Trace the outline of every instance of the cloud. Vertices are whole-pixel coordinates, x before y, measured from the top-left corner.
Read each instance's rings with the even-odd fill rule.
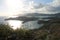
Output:
[[[41,4],[38,3],[33,2],[35,1],[30,1],[26,7],[24,12],[27,13],[59,13],[60,11],[60,0],[53,0],[53,1],[45,5],[40,3]]]
[[[43,8],[39,9],[39,12],[44,13],[59,13],[60,11],[60,0],[53,0],[53,2],[49,3],[45,6]]]
[[[54,1],[50,4],[53,6],[60,6],[60,0],[52,0]]]
[[[60,11],[60,0],[53,0],[53,1],[45,5],[43,4],[34,3],[34,1],[31,1],[28,8],[31,10],[28,10],[28,12],[37,13],[59,13]]]
[[[34,0],[32,0],[30,1],[30,0],[28,1],[28,0],[5,0],[2,6],[0,6],[0,9],[2,9],[0,10],[1,11],[0,13],[0,15],[3,15],[3,14],[7,16],[11,16],[11,15],[24,14],[24,13],[57,13],[60,12],[60,0],[53,0],[53,1],[47,4],[38,3],[34,2]],[[2,10],[2,11],[1,10]]]
[[[25,3],[26,0],[3,0],[2,2],[3,4],[0,3],[1,4],[0,7],[0,16],[5,16],[3,15],[7,16],[11,16],[14,15],[19,14],[19,10],[21,13],[24,9]]]
[[[38,9],[45,7],[44,6],[44,5],[40,3],[36,3],[33,1],[29,1],[27,5],[25,5],[24,10],[21,12],[26,13],[35,13],[39,11]]]

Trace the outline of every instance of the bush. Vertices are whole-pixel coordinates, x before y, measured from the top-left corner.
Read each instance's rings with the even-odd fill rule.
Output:
[[[0,24],[0,38],[3,39],[7,38],[12,32],[11,30],[13,30],[7,25]]]

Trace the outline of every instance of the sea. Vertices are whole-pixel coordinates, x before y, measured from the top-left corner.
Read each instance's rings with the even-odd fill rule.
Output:
[[[5,21],[6,17],[0,17],[0,24],[9,24],[10,27],[15,30],[15,29],[19,28],[30,29],[37,29],[43,26],[45,24],[40,24],[36,23],[38,22],[38,20],[34,21],[29,21],[25,23],[22,22],[24,21],[16,20],[10,20],[6,21],[6,19]]]

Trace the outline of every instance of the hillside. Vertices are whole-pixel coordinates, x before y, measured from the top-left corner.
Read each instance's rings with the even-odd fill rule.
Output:
[[[37,23],[39,23],[37,24],[43,23],[44,25],[38,29],[31,30],[19,29],[18,29],[14,31],[12,29],[8,29],[6,28],[10,26],[5,25],[7,26],[3,25],[0,25],[0,30],[1,36],[0,34],[0,39],[4,39],[7,40],[5,39],[10,40],[60,40],[60,18],[56,18],[56,17],[52,19],[47,21],[40,20],[39,19]],[[37,27],[37,26],[36,25],[36,27]],[[4,29],[4,27],[5,27],[5,28]],[[9,33],[8,34],[8,32],[9,32]]]
[[[35,39],[40,40],[60,40],[60,19],[56,19],[54,20],[55,19],[48,21],[50,22],[45,23],[45,25],[39,29],[33,31],[35,32],[33,32],[35,36]]]

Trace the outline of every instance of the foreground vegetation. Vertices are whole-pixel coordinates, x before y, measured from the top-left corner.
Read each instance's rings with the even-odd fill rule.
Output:
[[[52,21],[49,23],[45,23],[45,25],[41,28],[33,30],[29,30],[21,29],[14,30],[9,27],[9,25],[2,25],[1,23],[0,28],[0,40],[60,40],[60,23],[58,23],[57,21],[59,20],[55,21],[56,23],[52,23]],[[60,19],[59,21],[60,22]]]

